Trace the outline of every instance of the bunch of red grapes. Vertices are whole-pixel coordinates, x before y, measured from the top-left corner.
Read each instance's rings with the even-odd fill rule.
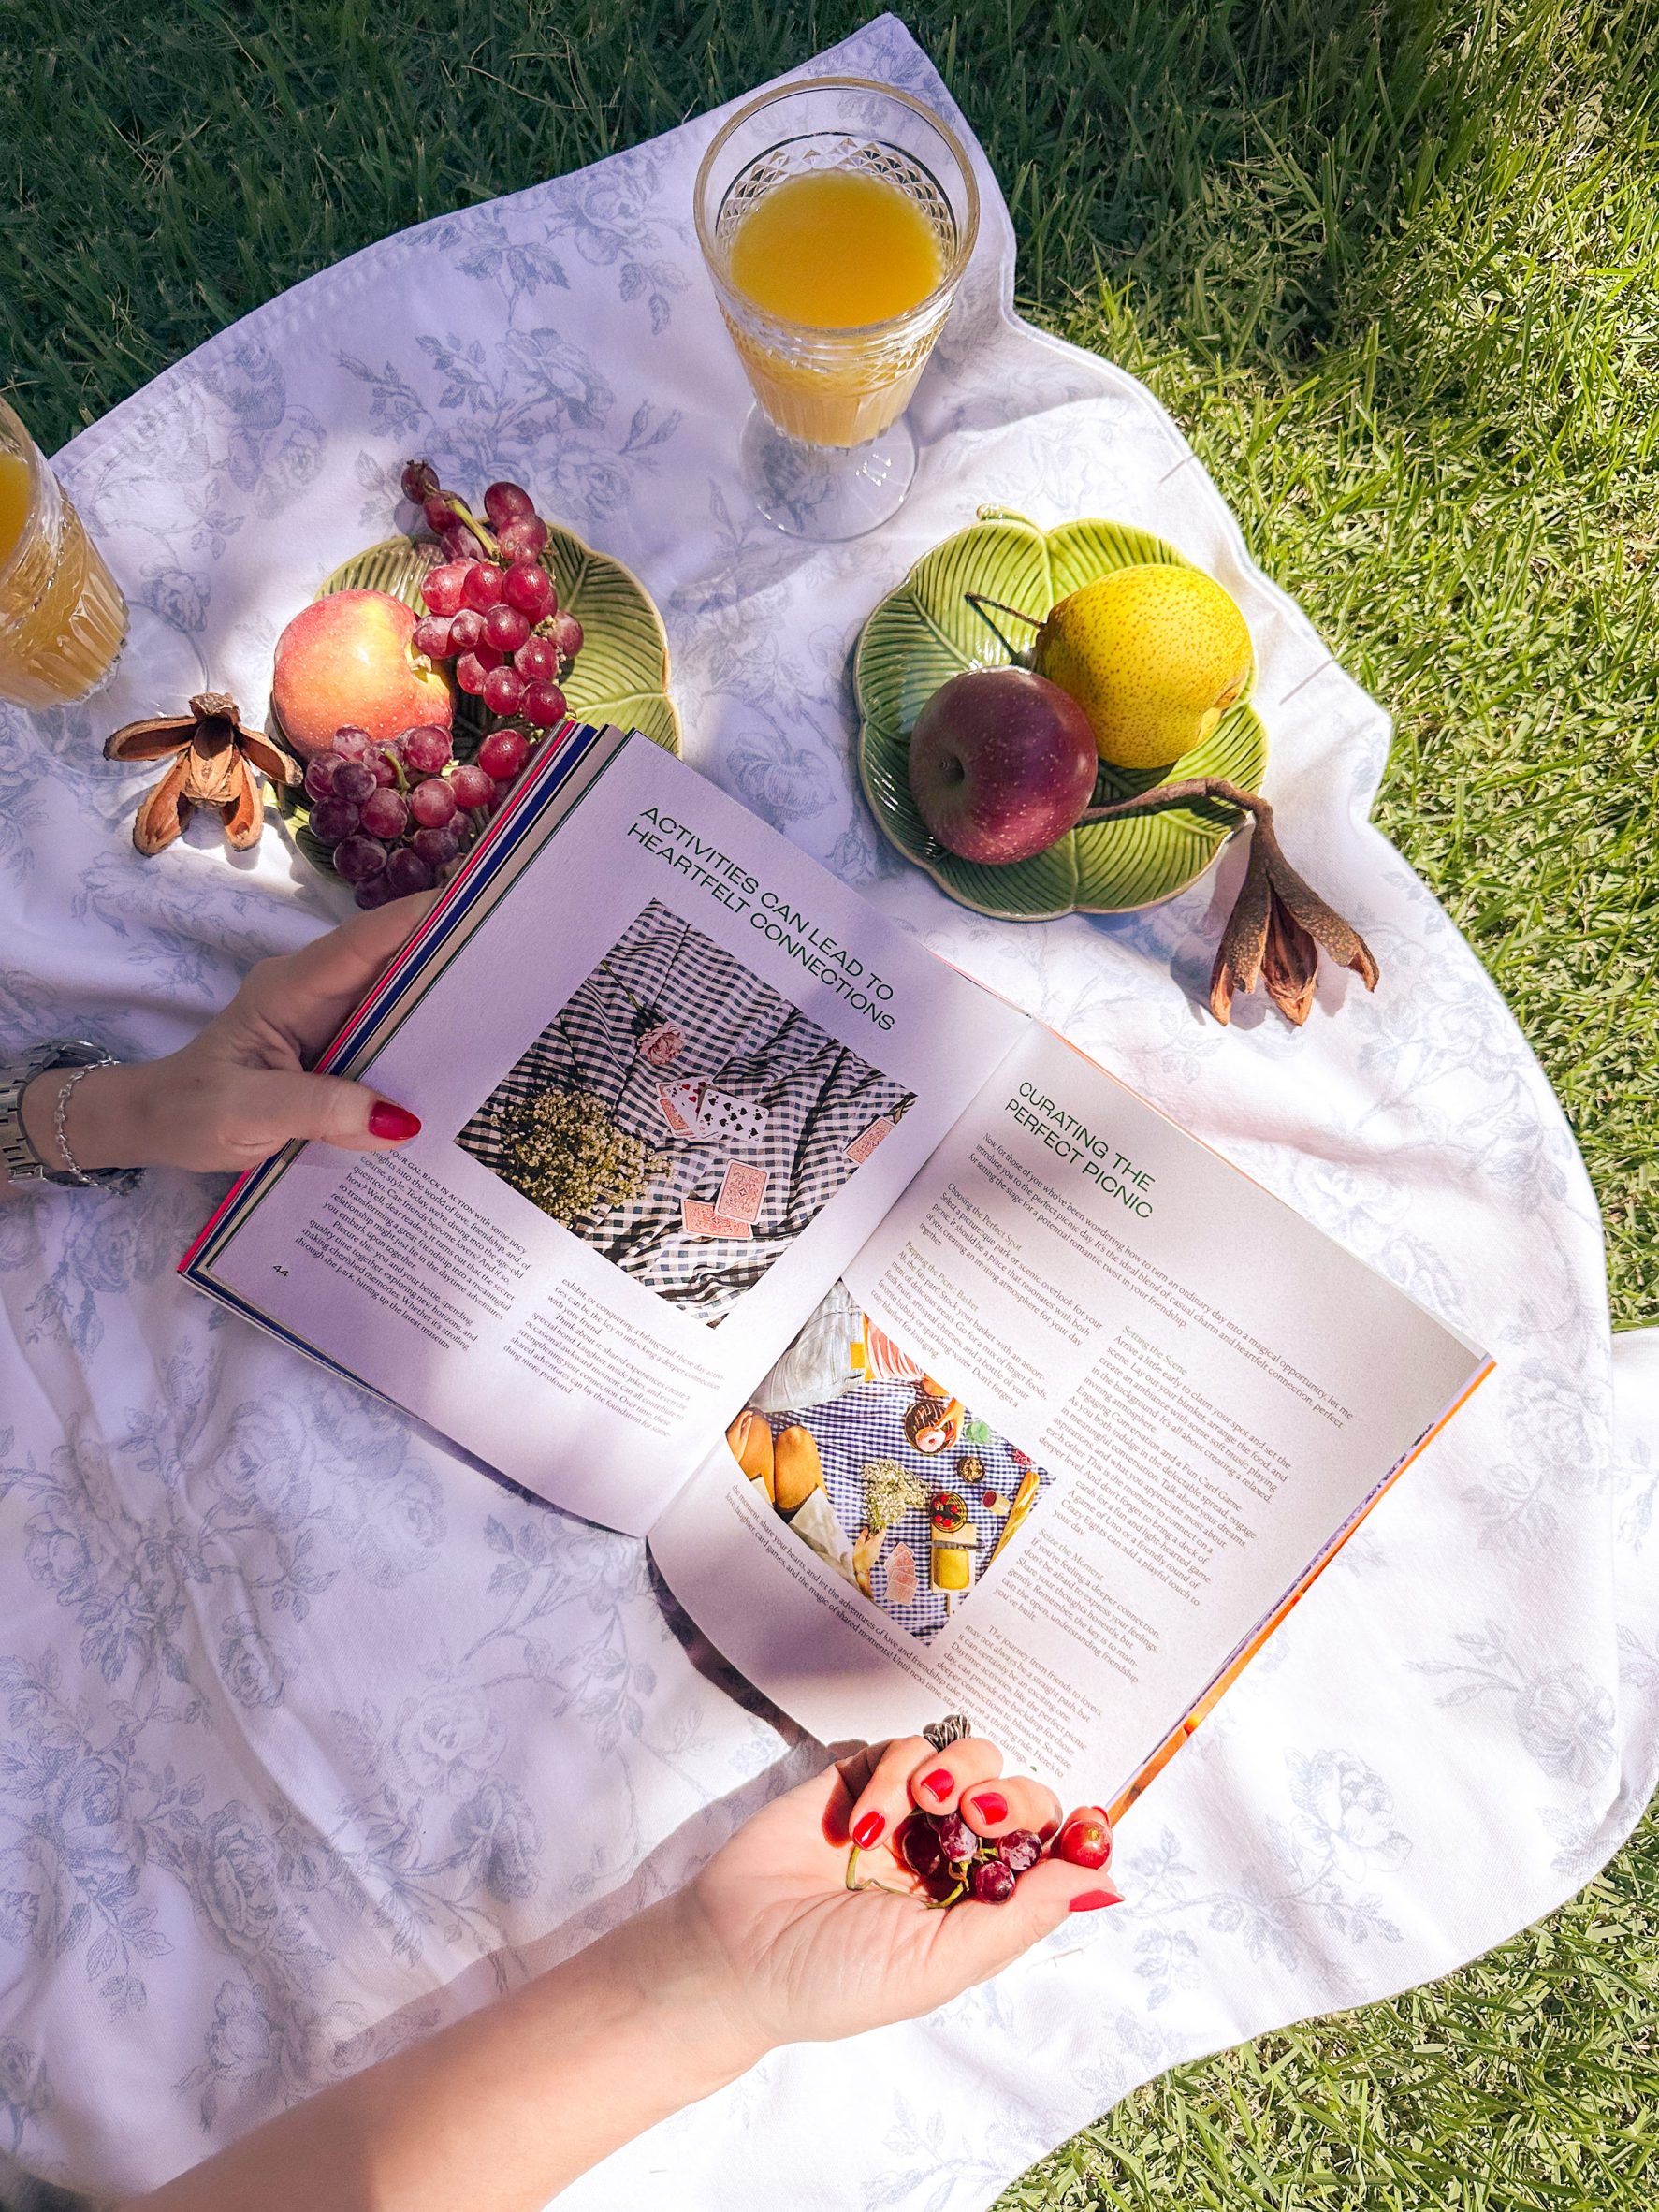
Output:
[[[309,826],[318,842],[330,849],[335,870],[354,886],[357,905],[368,909],[433,886],[496,808],[524,765],[531,745],[523,731],[494,730],[482,741],[475,764],[454,762],[449,732],[430,724],[413,727],[389,743],[374,743],[366,731],[350,725],[336,730],[330,749],[313,758],[305,772],[304,788],[311,802]]]
[[[553,583],[540,560],[550,534],[527,491],[510,481],[492,483],[483,496],[484,518],[472,515],[456,494],[444,490],[427,461],[410,461],[403,470],[402,488],[438,538],[447,559],[428,574],[421,589],[428,612],[415,627],[414,647],[436,662],[453,662],[457,685],[499,718],[520,717],[534,729],[553,728],[568,711],[560,681],[582,648],[583,629],[572,616],[560,610]]]
[[[933,1813],[916,1811],[905,1821],[896,1837],[897,1854],[938,1906],[948,1906],[968,1899],[986,1903],[1006,1903],[1013,1895],[1020,1876],[1038,1864],[1045,1853],[1042,1839],[1029,1829],[1014,1829],[994,1840],[977,1835],[958,1812]],[[1072,1865],[1098,1870],[1108,1864],[1112,1851],[1111,1830],[1104,1814],[1091,1809],[1070,1816],[1052,1843],[1052,1854]]]
[[[942,1904],[966,1897],[988,1903],[1004,1903],[1013,1895],[1018,1876],[1039,1862],[1044,1847],[1033,1831],[1018,1829],[994,1840],[979,1838],[958,1812],[934,1814],[917,1811],[907,1821],[897,1839],[900,1856],[936,1901]]]
[[[433,887],[496,808],[544,735],[565,720],[568,707],[560,682],[583,647],[582,626],[559,607],[554,586],[540,559],[550,534],[527,491],[514,482],[494,482],[483,495],[484,520],[471,514],[425,461],[410,461],[401,474],[404,494],[420,506],[446,558],[422,580],[425,613],[413,631],[415,648],[436,662],[453,662],[457,685],[503,721],[518,718],[529,728],[497,727],[485,735],[473,764],[453,760],[450,733],[433,724],[415,726],[386,744],[353,725],[337,729],[331,749],[313,758],[304,773],[311,831],[364,909]]]

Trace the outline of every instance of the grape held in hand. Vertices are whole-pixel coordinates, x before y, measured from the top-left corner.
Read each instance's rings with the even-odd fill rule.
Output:
[[[1054,1854],[1068,1863],[1084,1869],[1097,1870],[1107,1865],[1112,1855],[1112,1835],[1103,1814],[1092,1810],[1069,1821],[1055,1842]]]
[[[1017,1872],[1008,1861],[999,1856],[977,1859],[972,1866],[969,1878],[970,1894],[977,1900],[989,1903],[1004,1903],[1012,1896],[1017,1883]]]
[[[939,1845],[945,1856],[953,1865],[964,1863],[972,1857],[978,1839],[959,1813],[951,1812],[932,1816]]]
[[[1030,1829],[1014,1829],[995,1840],[977,1835],[959,1812],[933,1813],[916,1811],[899,1826],[892,1846],[898,1860],[924,1886],[933,1906],[948,1908],[965,1900],[1000,1905],[1012,1899],[1021,1877],[1042,1860],[1042,1840]],[[1103,1812],[1092,1808],[1068,1821],[1055,1843],[1054,1856],[1090,1870],[1104,1866],[1112,1854],[1111,1831]],[[855,1873],[862,1853],[855,1848],[850,1855],[847,1881],[851,1889],[871,1886]]]

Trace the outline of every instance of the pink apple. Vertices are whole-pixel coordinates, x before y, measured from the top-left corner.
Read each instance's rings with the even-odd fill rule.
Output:
[[[447,677],[412,648],[416,614],[398,599],[375,590],[351,589],[332,593],[309,604],[287,624],[277,643],[271,695],[284,733],[302,761],[328,749],[335,730],[349,723],[364,729],[374,742],[389,742],[407,728],[427,723],[449,730],[454,705]]]
[[[913,728],[909,757],[910,786],[922,819],[938,841],[960,858],[980,864],[1007,865],[1040,853],[1073,826],[1092,795],[1099,763],[1091,724],[1076,701],[1052,682],[1015,666],[968,671],[949,679],[926,703]]]

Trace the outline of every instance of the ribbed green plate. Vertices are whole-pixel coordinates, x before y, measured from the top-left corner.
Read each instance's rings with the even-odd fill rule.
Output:
[[[556,525],[549,525],[549,541],[541,558],[554,583],[560,608],[583,625],[584,645],[562,687],[571,713],[583,721],[637,729],[674,754],[681,749],[677,713],[667,692],[669,648],[662,618],[642,583],[628,568]],[[315,597],[353,589],[381,590],[423,612],[419,585],[439,553],[433,542],[399,536],[382,541],[347,560],[324,579]],[[303,790],[278,793],[278,803],[302,852],[332,879],[331,860],[308,834],[309,807]],[[475,698],[457,692],[454,731],[457,758],[471,760],[492,720]],[[279,742],[288,743],[272,701],[268,727]]]
[[[1208,803],[1072,831],[1033,859],[999,867],[971,864],[949,852],[933,838],[916,810],[908,778],[909,742],[916,719],[939,685],[964,669],[1006,664],[1011,655],[965,595],[978,593],[1042,618],[1060,598],[1119,567],[1149,563],[1188,565],[1174,548],[1152,533],[1102,520],[1081,520],[1046,532],[1021,516],[987,507],[975,523],[929,552],[867,618],[855,653],[854,681],[861,720],[858,753],[862,784],[880,829],[900,852],[922,866],[958,903],[993,918],[1046,920],[1072,912],[1119,912],[1156,904],[1182,891],[1206,870],[1239,820],[1235,809]],[[1101,764],[1094,803],[1128,796],[1163,781],[1208,774],[1227,777],[1247,790],[1258,790],[1267,757],[1266,731],[1253,708],[1241,700],[1203,744],[1162,770],[1130,773]],[[1026,641],[1017,624],[997,617],[1018,644]]]

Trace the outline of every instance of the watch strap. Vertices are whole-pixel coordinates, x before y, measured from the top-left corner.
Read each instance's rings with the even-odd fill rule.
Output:
[[[59,1069],[82,1070],[117,1064],[112,1055],[88,1040],[57,1040],[34,1049],[19,1063],[0,1066],[0,1157],[13,1182],[49,1181],[61,1184],[104,1185],[128,1181],[131,1170],[67,1171],[58,1163],[43,1157],[30,1140],[22,1116],[22,1091],[39,1076]]]
[[[0,1158],[13,1182],[41,1180],[51,1173],[50,1166],[34,1146],[25,1130],[22,1114],[22,1097],[26,1086],[51,1065],[55,1046],[36,1047],[22,1062],[0,1067]]]

